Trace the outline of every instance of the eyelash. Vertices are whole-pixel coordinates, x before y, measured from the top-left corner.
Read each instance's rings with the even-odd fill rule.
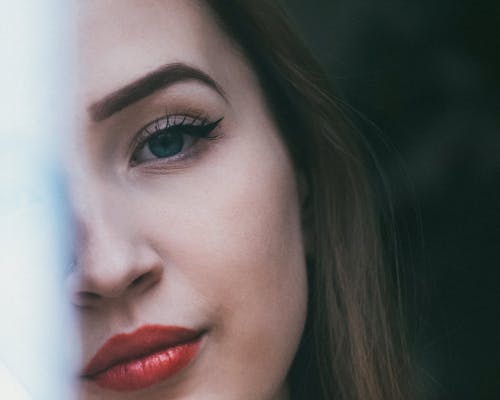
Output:
[[[194,116],[177,114],[164,116],[150,123],[140,130],[134,139],[131,145],[132,153],[130,161],[130,165],[133,167],[143,164],[158,162],[167,162],[180,161],[188,158],[194,155],[196,146],[200,139],[211,140],[215,139],[219,136],[214,135],[214,131],[224,118],[220,118],[211,122],[208,118],[198,115]],[[150,148],[148,150],[154,156],[150,159],[144,161],[138,160],[139,154],[142,151],[149,145],[152,139],[157,139],[162,135],[168,135],[175,136],[182,139],[182,146],[181,150],[172,156],[160,157],[153,154]],[[184,140],[186,136],[192,141],[188,147],[184,148],[185,143]]]

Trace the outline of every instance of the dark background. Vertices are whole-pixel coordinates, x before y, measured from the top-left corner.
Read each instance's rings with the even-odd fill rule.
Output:
[[[337,95],[351,107],[351,113],[376,151],[390,182],[397,220],[402,229],[403,258],[408,260],[418,298],[409,299],[412,343],[418,362],[418,382],[425,399],[500,399],[500,1],[472,0],[365,1],[361,0],[286,0],[290,12],[305,40],[330,73]]]

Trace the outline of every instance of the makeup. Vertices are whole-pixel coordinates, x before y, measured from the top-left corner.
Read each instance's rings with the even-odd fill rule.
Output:
[[[132,143],[131,148],[135,149],[132,156],[131,165],[134,166],[151,161],[164,159],[175,160],[180,160],[189,157],[191,148],[200,139],[212,140],[216,138],[212,133],[222,120],[224,118],[220,118],[212,122],[205,118],[200,116],[193,117],[186,115],[182,115],[172,116],[168,115],[150,123],[140,131]]]
[[[110,338],[98,351],[82,372],[81,377],[105,389],[117,391],[132,391],[146,388],[171,378],[185,368],[197,356],[205,332],[176,326],[146,325],[131,333],[119,334]]]

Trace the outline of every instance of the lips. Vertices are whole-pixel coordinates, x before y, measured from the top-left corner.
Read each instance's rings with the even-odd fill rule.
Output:
[[[130,391],[142,389],[168,379],[179,372],[188,365],[198,352],[204,332],[175,326],[148,325],[142,327],[131,333],[114,335],[98,351],[82,372],[81,377],[95,383],[103,388],[118,391]]]

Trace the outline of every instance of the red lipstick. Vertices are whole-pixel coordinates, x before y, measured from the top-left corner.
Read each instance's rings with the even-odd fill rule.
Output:
[[[81,377],[95,383],[103,388],[118,391],[131,391],[145,388],[170,378],[188,365],[198,352],[201,342],[203,332],[176,326],[146,325],[131,333],[115,335],[108,340],[97,352],[82,372]]]

